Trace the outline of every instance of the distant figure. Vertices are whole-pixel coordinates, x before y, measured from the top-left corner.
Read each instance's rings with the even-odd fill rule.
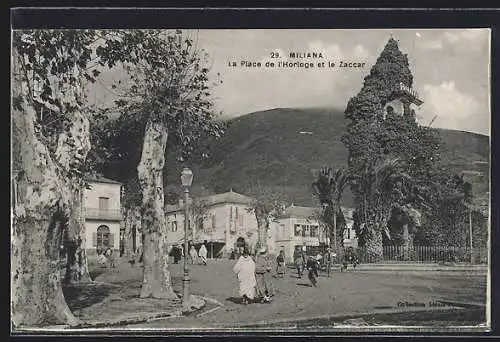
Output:
[[[143,260],[143,247],[141,244],[136,250],[135,255],[136,259],[136,263],[141,263]]]
[[[285,260],[284,251],[280,251],[280,252],[276,259],[276,264],[277,262],[276,269],[276,273],[279,277],[283,278],[285,273]]]
[[[247,249],[244,249],[243,254],[239,258],[233,269],[237,276],[239,284],[239,294],[242,298],[242,302],[245,306],[247,304],[255,298],[255,291],[256,283],[255,272],[256,266]]]
[[[179,245],[173,247],[173,253],[174,263],[177,264],[181,259],[182,255],[182,251],[181,246],[177,246]]]
[[[302,253],[299,251],[297,251],[294,256],[294,263],[297,270],[299,280],[301,278],[302,278],[305,266],[304,258]]]
[[[266,248],[262,248],[258,251],[258,255],[256,257],[256,271],[257,291],[262,303],[267,303],[271,302],[271,298],[274,294],[273,288],[271,280],[271,272],[272,268],[271,265],[271,261],[267,252]]]
[[[207,265],[207,258],[208,252],[205,246],[205,244],[202,244],[199,250],[198,255],[201,261],[204,265]]]
[[[191,259],[191,263],[194,264],[197,260],[197,253],[195,248],[194,245],[192,245],[190,250],[189,253]]]
[[[230,260],[235,260],[236,257],[235,252],[233,248],[231,248],[230,253]]]
[[[351,246],[349,247],[348,247],[345,253],[342,265],[341,271],[347,270],[349,264],[352,264],[354,270],[359,263],[359,260],[356,252],[352,246]]]
[[[312,256],[310,256],[307,261],[306,268],[307,266],[308,273],[308,277],[314,287],[317,287],[318,270],[319,266],[319,261],[317,260]]]
[[[106,267],[107,263],[108,265],[108,260],[104,254],[105,253],[102,253],[98,255],[98,262],[101,267]]]
[[[108,247],[105,253],[105,255],[108,261],[110,269],[111,268],[115,268],[115,262],[113,253],[112,249]]]

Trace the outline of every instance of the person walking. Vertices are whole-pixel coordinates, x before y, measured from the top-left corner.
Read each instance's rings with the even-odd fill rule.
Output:
[[[284,278],[285,270],[285,259],[284,252],[282,249],[276,259],[277,264],[276,267],[276,273],[278,277]]]
[[[109,267],[111,268],[115,268],[115,262],[113,252],[111,248],[109,247],[108,247],[105,253],[107,259],[109,263]]]
[[[262,303],[269,303],[274,295],[274,291],[271,280],[271,260],[267,252],[266,248],[261,248],[258,252],[256,260],[256,273],[257,291]]]
[[[233,268],[234,273],[236,273],[239,284],[239,294],[242,298],[242,303],[246,305],[255,299],[255,294],[256,282],[255,273],[256,265],[252,258],[251,258],[247,249],[244,249],[243,254],[239,258],[237,262]]]
[[[317,287],[318,270],[319,266],[319,261],[314,258],[313,256],[309,256],[306,266],[308,271],[308,277],[311,283],[314,287]]]
[[[173,253],[174,263],[177,264],[178,264],[181,259],[182,255],[182,250],[180,246],[176,245],[173,248]]]
[[[304,258],[302,253],[301,252],[297,250],[294,256],[294,263],[297,270],[298,277],[299,279],[302,278],[305,266]]]
[[[191,263],[194,264],[197,260],[197,256],[198,254],[193,244],[190,249],[189,254],[191,259]]]
[[[207,265],[207,258],[208,252],[206,247],[205,244],[202,244],[198,252],[198,255],[200,259],[203,264],[203,265]]]

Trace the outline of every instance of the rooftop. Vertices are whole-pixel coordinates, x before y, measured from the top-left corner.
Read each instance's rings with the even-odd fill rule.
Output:
[[[94,176],[88,177],[87,176],[86,181],[91,182],[103,183],[110,184],[115,184],[119,185],[123,184],[119,182],[108,178],[106,178],[100,175],[96,175],[98,176]]]
[[[253,199],[254,198],[232,191],[232,189],[229,191],[224,193],[218,194],[197,198],[198,201],[202,201],[206,203],[206,204],[210,206],[214,205],[227,203],[236,204],[244,204],[248,205],[252,203]],[[184,204],[181,200],[179,204],[171,205],[165,205],[165,211],[168,212],[180,211],[184,208]]]
[[[322,211],[322,207],[312,207],[296,206],[292,204],[292,205],[286,208],[284,212],[281,216],[281,218],[292,218],[311,219],[317,217]],[[349,208],[342,207],[342,210],[345,216],[350,217],[352,213],[353,209]]]

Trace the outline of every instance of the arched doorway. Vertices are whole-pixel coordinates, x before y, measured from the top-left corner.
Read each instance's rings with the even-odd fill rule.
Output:
[[[102,225],[97,228],[96,240],[96,244],[97,254],[101,254],[102,253],[108,248],[111,246],[111,236],[109,227],[105,225]]]

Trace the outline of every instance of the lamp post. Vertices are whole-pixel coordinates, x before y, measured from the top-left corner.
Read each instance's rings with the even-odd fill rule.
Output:
[[[330,275],[331,255],[331,243],[330,228],[327,222],[328,221],[327,217],[327,213],[328,203],[322,203],[324,212],[323,213],[325,221],[326,226],[328,227],[327,232],[328,251],[327,268],[327,272],[328,278]]]
[[[189,214],[189,190],[192,183],[193,177],[193,173],[189,168],[185,167],[181,173],[181,183],[184,188],[184,247],[183,278],[183,306],[187,308],[187,304],[189,301],[189,282],[190,282],[187,263],[188,249],[188,236]]]
[[[472,208],[469,208],[469,241],[470,247],[470,263],[472,264],[474,263],[473,252],[473,239],[472,220]]]

